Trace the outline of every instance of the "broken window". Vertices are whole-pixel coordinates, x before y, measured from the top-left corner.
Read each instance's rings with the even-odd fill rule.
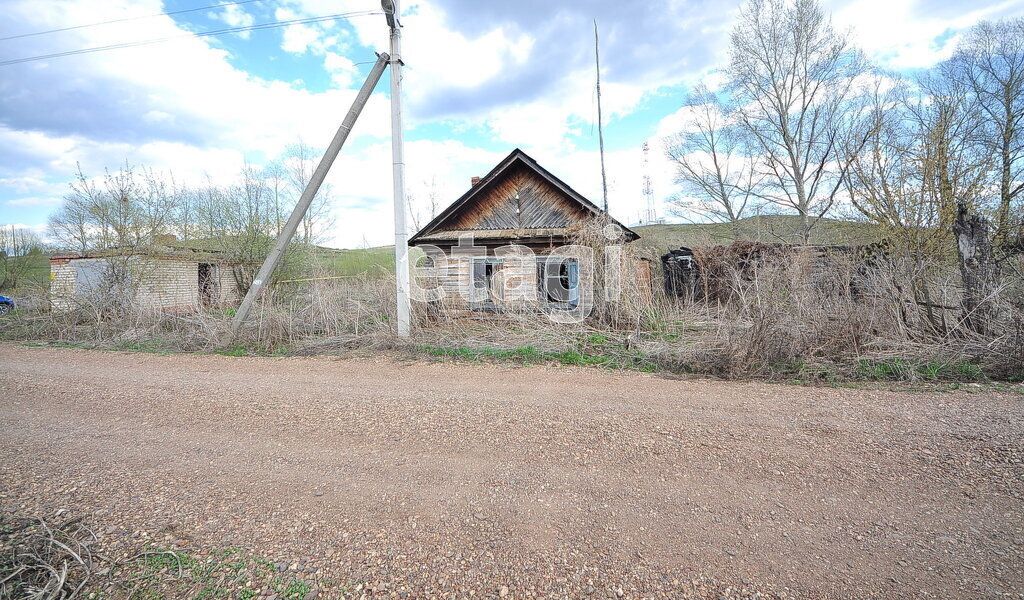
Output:
[[[494,257],[473,257],[471,264],[472,274],[471,303],[479,305],[492,305],[501,298],[500,291],[495,285],[496,275],[500,269],[502,259]]]
[[[538,292],[542,302],[558,305],[563,308],[574,309],[579,303],[579,263],[575,258],[549,257],[538,257]]]

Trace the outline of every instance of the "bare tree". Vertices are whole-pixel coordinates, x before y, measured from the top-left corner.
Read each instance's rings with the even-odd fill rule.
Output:
[[[29,229],[11,226],[0,227],[0,291],[6,292],[15,289],[24,281],[35,260],[43,256],[44,246],[38,235]]]
[[[121,248],[131,249],[152,244],[157,237],[173,230],[179,203],[175,186],[167,184],[159,174],[127,164],[115,172],[106,171],[101,184],[89,178],[79,169],[61,206],[49,221],[51,235],[61,244],[81,251]]]
[[[279,224],[275,232],[279,234],[287,219],[289,203],[286,194],[288,172],[283,163],[279,160],[274,160],[264,166],[263,171],[263,176],[267,185],[268,191],[271,195],[274,215],[274,220]]]
[[[50,220],[50,232],[59,243],[83,253],[98,251],[103,253],[102,270],[91,284],[90,305],[102,314],[119,314],[133,303],[145,270],[153,266],[137,257],[159,241],[163,236],[175,230],[179,206],[178,189],[161,175],[145,168],[137,169],[127,163],[115,172],[107,171],[100,181],[88,178],[80,168],[60,209]]]
[[[739,221],[745,216],[762,178],[757,172],[754,158],[748,155],[741,134],[736,125],[734,113],[717,96],[701,83],[688,97],[686,102],[690,117],[683,125],[683,130],[665,140],[666,155],[676,164],[675,181],[683,190],[671,200],[673,212],[679,217],[695,212],[712,220],[733,224],[735,238],[740,238]]]
[[[287,169],[287,177],[294,195],[293,203],[297,201],[308,184],[319,161],[320,156],[313,148],[300,140],[286,149],[284,163]],[[301,222],[299,240],[302,244],[311,245],[323,239],[326,230],[332,226],[331,204],[332,189],[330,185],[325,183],[320,188]]]
[[[910,108],[917,125],[922,149],[920,158],[925,195],[937,204],[946,222],[950,222],[964,285],[963,305],[965,321],[971,329],[980,333],[990,332],[998,319],[996,300],[1000,287],[999,265],[994,256],[989,221],[980,213],[992,193],[993,156],[988,150],[984,134],[985,120],[972,104],[970,88],[956,76],[956,66],[951,60],[922,77],[919,83],[923,95]]]
[[[856,95],[856,84],[866,68],[862,55],[850,43],[847,35],[836,32],[817,0],[750,0],[742,9],[731,37],[730,63],[727,73],[738,120],[747,136],[752,152],[762,157],[764,179],[759,195],[765,200],[785,209],[795,211],[801,218],[801,241],[806,243],[817,220],[831,209],[841,189],[847,166],[847,157],[840,142],[850,127],[849,101]]]
[[[878,77],[859,108],[857,123],[844,142],[844,150],[850,158],[844,185],[851,205],[862,217],[899,235],[907,234],[944,235],[942,217],[944,213],[935,197],[929,193],[925,183],[925,175],[930,159],[930,150],[924,143],[931,125],[916,118],[908,103],[918,101],[905,82],[888,77]]]
[[[223,187],[217,186],[208,178],[205,185],[198,190],[199,206],[206,238],[203,242],[207,248],[221,252],[223,257],[234,264],[232,271],[238,291],[243,294],[248,290],[259,266],[267,255],[282,227],[286,212],[290,210],[290,201],[285,198],[284,172],[279,163],[271,163],[267,169],[245,164],[234,184]],[[307,263],[311,255],[294,243],[289,249],[281,266],[275,273],[275,277],[285,277],[293,273],[295,268]]]
[[[413,230],[418,230],[423,226],[434,218],[439,213],[439,191],[437,183],[436,176],[432,176],[429,181],[424,180],[421,185],[425,192],[425,201],[419,203],[411,192],[408,196],[408,209],[409,217]]]
[[[859,108],[857,125],[846,142],[851,158],[845,185],[850,205],[858,214],[883,232],[887,255],[900,259],[905,268],[899,271],[900,276],[890,283],[895,289],[910,293],[935,331],[946,331],[944,313],[934,310],[940,305],[933,301],[933,281],[945,281],[948,263],[941,258],[949,252],[949,237],[955,212],[944,208],[928,178],[933,169],[934,151],[927,143],[935,128],[931,120],[919,121],[921,97],[912,91],[906,82],[889,76],[879,76]]]
[[[89,205],[83,198],[76,194],[67,194],[60,207],[48,218],[48,230],[51,237],[62,247],[83,254],[94,245],[93,241],[95,232],[93,228]]]
[[[971,29],[944,70],[947,77],[963,90],[966,104],[980,117],[979,138],[993,157],[999,193],[993,216],[995,238],[1004,245],[1020,243],[1021,218],[1013,213],[1013,206],[1024,194],[1024,17],[1012,20],[994,22],[982,22]]]

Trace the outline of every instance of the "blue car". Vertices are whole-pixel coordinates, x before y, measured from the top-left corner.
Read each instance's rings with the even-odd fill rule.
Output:
[[[5,296],[0,296],[0,316],[4,316],[8,314],[13,311],[16,305],[14,300]]]

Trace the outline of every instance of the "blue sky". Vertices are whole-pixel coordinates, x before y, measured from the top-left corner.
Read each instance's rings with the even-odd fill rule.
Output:
[[[418,218],[424,220],[431,189],[442,208],[464,192],[472,175],[482,175],[514,148],[519,146],[582,193],[596,199],[600,193],[592,53],[592,21],[597,18],[602,34],[602,77],[611,210],[621,221],[635,222],[642,209],[642,143],[651,142],[650,174],[659,204],[673,192],[671,167],[662,156],[661,139],[679,128],[686,89],[704,78],[713,84],[726,57],[728,33],[740,2],[701,0],[596,0],[556,3],[548,1],[406,0],[403,5],[408,184]],[[157,169],[181,181],[230,183],[245,161],[260,164],[299,140],[320,148],[328,142],[375,57],[374,52],[388,48],[384,17],[373,16],[204,38],[183,38],[164,43],[0,67],[0,224],[19,224],[43,231],[46,219],[58,204],[79,163],[89,177],[127,162]],[[838,27],[851,29],[855,42],[883,67],[905,71],[928,67],[948,55],[962,33],[980,19],[1024,15],[1024,0],[832,0],[826,3]],[[328,243],[340,247],[387,244],[392,234],[389,126],[386,82],[381,82],[330,177],[336,223]],[[9,40],[0,40],[0,60],[288,19],[379,9],[378,0],[261,0],[242,4]],[[209,0],[4,0],[0,37],[211,5]]]

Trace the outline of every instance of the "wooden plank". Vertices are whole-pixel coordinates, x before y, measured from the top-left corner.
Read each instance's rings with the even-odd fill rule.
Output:
[[[591,216],[590,212],[531,170],[521,166],[516,166],[489,184],[488,189],[479,194],[457,214],[430,234],[430,238],[447,231],[502,229],[564,229]]]

